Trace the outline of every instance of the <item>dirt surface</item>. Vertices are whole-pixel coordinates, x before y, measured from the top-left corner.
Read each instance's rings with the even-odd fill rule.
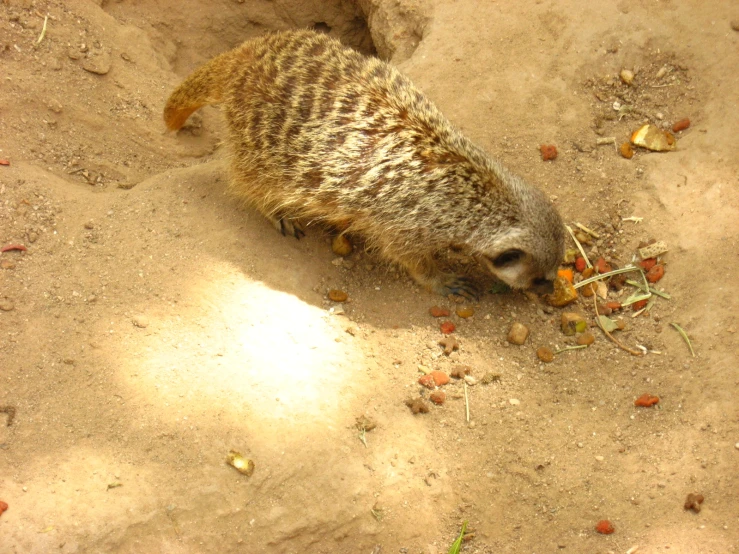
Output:
[[[737,410],[737,304],[739,33],[730,26],[739,13],[732,1],[450,2],[362,2],[365,15],[350,2],[2,0],[0,9],[0,160],[0,246],[24,245],[0,255],[0,426],[0,497],[9,507],[0,517],[0,553],[105,552],[446,553],[465,519],[475,531],[463,553],[558,552],[727,553],[739,550],[739,414]],[[649,352],[637,357],[610,343],[596,327],[592,347],[558,353],[551,364],[539,363],[535,350],[575,345],[559,329],[560,311],[522,293],[486,294],[467,320],[456,315],[457,301],[433,296],[362,248],[344,261],[330,252],[330,231],[311,227],[305,240],[282,238],[261,216],[225,195],[224,124],[216,108],[205,108],[180,134],[165,133],[160,113],[168,93],[199,63],[269,29],[314,26],[371,53],[377,45],[474,141],[551,195],[568,224],[582,223],[601,237],[585,250],[623,266],[643,240],[666,241],[666,275],[656,286],[671,294],[637,317],[624,309],[625,330],[615,332],[626,347]],[[467,387],[470,420],[467,424],[463,382],[445,384],[446,403],[414,416],[404,402],[421,394],[419,368],[447,371],[466,364],[479,383]],[[686,116],[692,121],[672,152],[620,157],[615,148],[647,120],[665,128]],[[446,357],[438,343],[440,321],[428,314],[434,304],[451,310],[459,349]],[[231,448],[255,461],[251,478],[224,463]],[[530,327],[522,347],[505,341],[514,321]],[[633,401],[646,392],[661,398],[656,408],[636,408]],[[683,508],[689,492],[704,495],[699,514]],[[330,288],[347,291],[350,301],[340,306],[326,299]],[[593,321],[591,298],[568,307]],[[542,162],[539,145],[556,144],[557,160]],[[693,357],[671,322],[684,327],[696,351]],[[471,261],[451,258],[450,264],[481,276]],[[363,415],[377,425],[363,434],[355,426]],[[595,525],[610,519],[614,534],[598,534]],[[635,73],[631,86],[618,77],[623,68]]]

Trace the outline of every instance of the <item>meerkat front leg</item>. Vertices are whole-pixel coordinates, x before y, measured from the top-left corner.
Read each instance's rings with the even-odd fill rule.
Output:
[[[409,261],[403,260],[397,260],[408,272],[414,280],[428,290],[444,296],[451,294],[459,295],[471,300],[476,300],[479,296],[479,290],[472,280],[466,277],[440,271],[432,258],[427,258],[420,260]]]
[[[302,226],[296,219],[292,219],[284,216],[274,215],[266,215],[267,218],[277,230],[279,232],[284,236],[292,236],[299,240],[302,237],[306,236]]]

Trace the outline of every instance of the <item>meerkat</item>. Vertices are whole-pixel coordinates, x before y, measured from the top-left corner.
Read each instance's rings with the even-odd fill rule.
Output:
[[[564,253],[563,222],[546,195],[512,173],[462,135],[412,83],[394,67],[378,59],[366,57],[323,34],[305,30],[274,33],[248,41],[198,68],[170,96],[163,112],[168,129],[179,130],[194,111],[207,104],[222,104],[228,126],[231,167],[230,191],[260,210],[280,232],[300,238],[305,233],[300,221],[323,222],[345,233],[360,235],[385,258],[402,266],[420,285],[441,294],[478,295],[477,287],[467,278],[440,271],[434,256],[448,248],[462,248],[495,276],[513,288],[550,292]]]

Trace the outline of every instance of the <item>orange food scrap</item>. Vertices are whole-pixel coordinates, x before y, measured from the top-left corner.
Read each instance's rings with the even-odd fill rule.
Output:
[[[432,378],[436,386],[442,386],[448,384],[450,380],[449,376],[445,372],[438,370],[434,370],[429,374]]]
[[[612,269],[611,265],[602,257],[599,257],[594,265],[597,270],[599,274],[610,272]]]
[[[572,270],[570,269],[560,269],[557,273],[558,276],[562,277],[568,281],[569,283],[573,283],[574,279],[574,274]]]
[[[556,146],[552,145],[542,144],[540,148],[542,160],[547,161],[555,160],[558,154]]]
[[[654,405],[659,403],[659,399],[657,396],[653,396],[645,393],[635,400],[634,405],[638,407],[651,407]]]
[[[575,267],[577,271],[582,273],[586,269],[587,265],[586,260],[582,257],[580,256],[576,258],[575,263]]]
[[[440,329],[443,334],[447,335],[452,333],[455,331],[456,327],[454,323],[450,321],[446,321],[441,324]]]
[[[608,520],[602,520],[597,523],[596,528],[597,533],[606,534],[610,534],[614,533],[615,529],[612,523]]]
[[[679,132],[689,128],[690,124],[691,123],[689,118],[684,118],[674,123],[672,127],[673,132]]]
[[[0,159],[0,165],[7,166],[11,165],[10,164],[10,161],[5,159]]]
[[[653,267],[655,266],[657,262],[656,258],[647,258],[643,260],[639,263],[639,264],[644,271],[649,271]]]
[[[418,383],[423,386],[429,389],[434,389],[436,385],[435,386],[435,381],[433,376],[430,374],[429,374],[421,376],[418,380]]]
[[[647,305],[648,301],[648,299],[644,299],[637,302],[636,302],[632,305],[634,310],[637,311],[642,309]]]
[[[664,266],[661,264],[657,264],[647,271],[646,278],[649,283],[655,283],[661,279],[664,275]]]
[[[2,513],[8,509],[8,505],[6,502],[2,501],[0,501],[0,515],[2,515]]]
[[[612,301],[606,303],[606,307],[612,310],[618,310],[622,307],[620,302]]]

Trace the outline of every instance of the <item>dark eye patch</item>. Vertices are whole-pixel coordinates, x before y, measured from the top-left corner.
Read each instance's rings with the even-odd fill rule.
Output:
[[[504,252],[496,257],[491,259],[494,266],[499,268],[521,260],[524,255],[524,252],[518,249],[512,249]]]

